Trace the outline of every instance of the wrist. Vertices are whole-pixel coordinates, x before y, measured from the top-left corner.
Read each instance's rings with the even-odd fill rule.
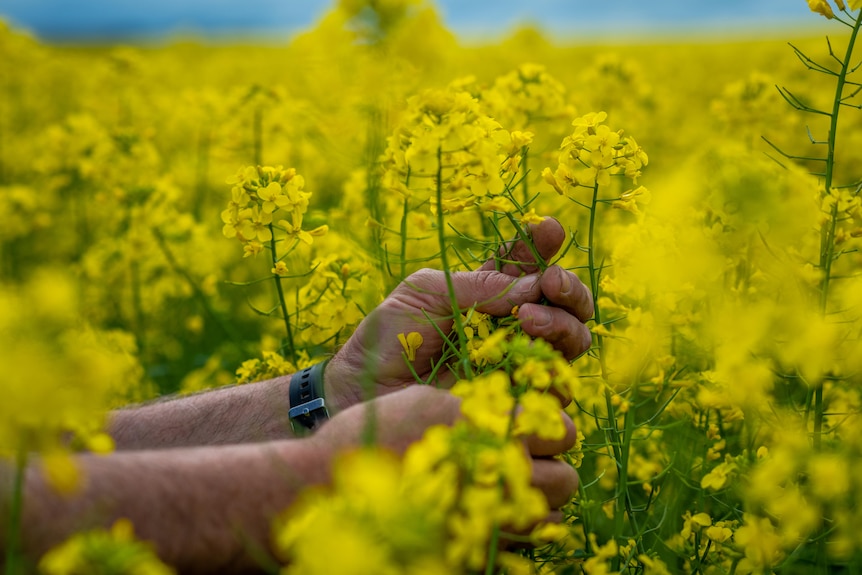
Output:
[[[327,400],[327,404],[330,408],[330,414],[334,415],[362,401],[362,395],[359,383],[360,378],[359,371],[348,362],[343,353],[339,352],[329,361],[324,372],[324,393]]]
[[[329,417],[329,407],[325,398],[324,385],[324,373],[329,360],[325,360],[295,373],[290,377],[288,390],[290,407],[288,413],[291,425],[295,435],[301,435],[319,428]]]

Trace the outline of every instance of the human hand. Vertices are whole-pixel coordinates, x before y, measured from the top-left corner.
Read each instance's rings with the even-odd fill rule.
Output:
[[[424,341],[417,350],[413,367],[419,377],[426,379],[431,375],[433,365],[441,356],[444,342],[441,333],[448,334],[452,328],[452,311],[443,271],[424,269],[409,276],[373,311],[366,317],[345,345],[328,364],[325,373],[325,391],[328,403],[338,411],[363,400],[362,380],[372,381],[374,395],[383,395],[416,382],[415,378],[402,356],[403,349],[397,335],[419,332]],[[499,317],[508,316],[515,305],[519,306],[519,321],[524,332],[530,336],[545,339],[570,360],[585,352],[591,345],[591,335],[584,323],[593,315],[593,300],[588,288],[572,273],[558,266],[550,266],[542,274],[531,249],[520,239],[504,247],[505,264],[497,271],[493,258],[475,271],[453,273],[452,279],[458,304],[463,310],[475,305],[478,311]],[[547,218],[542,222],[528,227],[533,243],[540,257],[545,261],[558,252],[565,238],[565,232],[557,219]],[[445,387],[454,382],[454,375],[441,369],[437,383]],[[550,305],[540,304],[544,298]]]
[[[414,385],[364,403],[357,404],[341,412],[328,421],[313,435],[306,439],[331,460],[337,453],[361,446],[364,429],[369,417],[374,417],[375,444],[390,449],[399,454],[403,453],[411,444],[420,439],[428,428],[435,425],[452,425],[461,417],[460,408],[461,400],[447,391],[426,385]],[[522,439],[527,454],[531,459],[532,485],[542,491],[552,512],[552,517],[559,516],[559,509],[569,501],[578,488],[578,474],[574,468],[554,456],[569,450],[576,443],[577,433],[572,419],[561,410],[559,414],[565,425],[565,433],[562,438],[555,440],[541,439],[535,436],[528,436]]]

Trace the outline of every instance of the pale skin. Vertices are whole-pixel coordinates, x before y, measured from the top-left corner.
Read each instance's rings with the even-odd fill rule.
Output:
[[[131,520],[139,537],[152,542],[162,559],[184,572],[251,572],[259,566],[255,556],[268,554],[269,525],[273,514],[288,507],[305,486],[327,484],[335,455],[358,445],[370,411],[374,410],[376,442],[400,454],[431,425],[453,423],[459,416],[459,399],[434,386],[419,386],[403,358],[397,334],[418,330],[425,338],[413,364],[420,378],[429,378],[433,357],[438,357],[444,343],[428,317],[446,334],[451,328],[450,307],[442,271],[423,270],[410,276],[374,310],[328,364],[324,379],[325,394],[332,418],[311,435],[296,439],[287,420],[289,376],[121,410],[113,414],[110,427],[119,451],[109,456],[81,455],[77,458],[84,477],[82,490],[70,498],[57,495],[45,484],[37,463],[27,470],[22,538],[25,554],[33,560],[77,530],[108,525],[121,516]],[[515,242],[505,259],[520,262],[499,267],[492,260],[476,271],[455,274],[453,278],[459,305],[499,316],[508,315],[514,305],[520,306],[519,318],[526,334],[545,339],[570,360],[587,350],[592,337],[584,324],[592,315],[593,305],[589,290],[571,273],[554,265],[540,274],[532,253],[522,242]],[[543,492],[553,510],[568,502],[578,485],[577,473],[566,464],[550,457],[571,448],[577,436],[572,421],[561,411],[567,434],[559,441],[546,441],[528,437],[523,443],[532,460],[532,483]],[[558,222],[549,218],[530,229],[541,258],[548,259],[558,251],[566,235]],[[443,369],[433,383],[445,388],[454,382],[454,375]],[[10,471],[0,466],[0,483]],[[0,499],[10,491],[1,484]]]

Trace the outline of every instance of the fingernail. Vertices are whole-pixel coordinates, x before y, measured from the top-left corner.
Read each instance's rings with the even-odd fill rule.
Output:
[[[564,270],[561,270],[561,283],[560,281],[561,294],[567,295],[572,292],[573,286],[573,281],[571,275]]]
[[[548,310],[541,306],[537,306],[535,310],[531,315],[531,319],[535,327],[542,328],[550,324],[551,320],[551,316]]]
[[[520,290],[528,293],[534,291],[536,288],[540,277],[536,274],[530,274],[517,279],[516,287]]]

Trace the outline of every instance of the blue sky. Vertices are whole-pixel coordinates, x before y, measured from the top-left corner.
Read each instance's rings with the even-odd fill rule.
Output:
[[[441,0],[435,2],[449,27],[464,36],[485,36],[505,32],[521,22],[532,22],[555,34],[596,36],[638,34],[696,33],[706,30],[716,34],[758,33],[783,28],[819,25],[818,17],[810,12],[804,0]],[[0,17],[45,39],[81,40],[160,37],[177,33],[208,35],[272,36],[283,35],[310,25],[330,6],[330,0],[0,0]]]

